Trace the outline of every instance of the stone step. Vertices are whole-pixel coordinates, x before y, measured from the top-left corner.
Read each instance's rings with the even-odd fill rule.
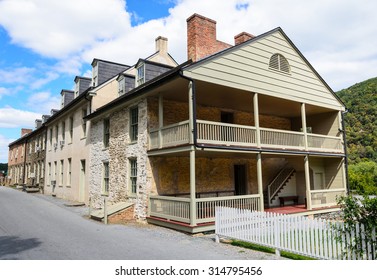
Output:
[[[133,205],[134,205],[134,203],[126,202],[122,202],[111,205],[109,205],[107,211],[109,216],[118,212],[126,209]],[[101,209],[97,210],[91,211],[91,218],[96,219],[100,219],[101,221],[104,217],[104,209]]]

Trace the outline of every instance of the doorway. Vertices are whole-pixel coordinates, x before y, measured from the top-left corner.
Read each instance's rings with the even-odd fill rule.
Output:
[[[246,184],[247,180],[246,175],[246,165],[234,165],[234,181],[235,191],[235,195],[246,195],[246,191],[247,187]]]

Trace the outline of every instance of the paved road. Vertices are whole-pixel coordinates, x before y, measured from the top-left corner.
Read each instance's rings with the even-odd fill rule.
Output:
[[[93,260],[97,259],[116,260],[131,259],[136,260],[140,259],[149,260],[179,260],[186,259],[190,260],[209,259],[215,260],[228,259],[279,259],[275,255],[239,248],[226,244],[217,244],[213,241],[214,235],[193,236],[167,229],[150,225],[131,224],[127,225],[107,225],[87,219],[84,215],[86,211],[86,207],[67,207],[62,200],[38,194],[29,194],[6,187],[0,187],[0,259],[47,260]]]

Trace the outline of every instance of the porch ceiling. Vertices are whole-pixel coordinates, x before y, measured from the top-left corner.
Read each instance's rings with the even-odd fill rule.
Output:
[[[210,83],[201,81],[196,81],[196,103],[201,105],[222,108],[232,110],[238,110],[246,112],[253,112],[253,94],[254,93],[238,89]],[[260,93],[259,96],[259,114],[272,115],[292,118],[301,117],[301,103],[289,100],[278,98]],[[188,102],[188,81],[178,76],[177,78],[166,83],[150,91],[150,95],[163,94],[164,98],[181,102]],[[329,112],[333,112],[334,110],[327,108],[315,106],[307,104],[306,109],[306,115],[312,115]]]

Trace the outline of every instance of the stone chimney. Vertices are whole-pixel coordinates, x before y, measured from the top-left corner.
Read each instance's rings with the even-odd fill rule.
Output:
[[[197,14],[194,14],[187,19],[187,45],[188,59],[192,59],[194,62],[213,54],[230,47],[232,45],[216,40],[216,21]]]
[[[35,129],[39,129],[37,128],[41,127],[42,123],[42,120],[40,119],[36,119],[35,122]]]
[[[235,45],[238,45],[251,39],[255,37],[255,36],[246,32],[243,32],[239,34],[235,36],[234,35]]]
[[[24,135],[28,134],[32,132],[32,129],[21,128],[21,137],[26,136]]]
[[[155,44],[156,52],[165,53],[169,52],[168,51],[168,39],[164,37],[160,36],[155,39]]]

